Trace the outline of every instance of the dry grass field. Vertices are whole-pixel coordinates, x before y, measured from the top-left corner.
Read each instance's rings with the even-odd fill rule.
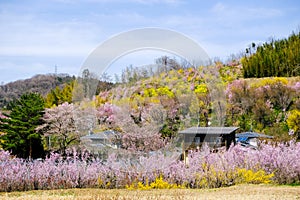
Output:
[[[184,189],[162,190],[153,190],[143,191],[135,190],[133,191],[129,190],[111,189],[113,190],[95,189],[74,189],[60,190],[38,191],[4,193],[0,193],[0,199],[3,200],[107,200],[105,199],[114,200],[144,200],[166,199],[166,200],[173,199],[181,200],[198,199],[216,200],[220,199],[241,200],[253,200],[257,199],[261,200],[270,199],[274,200],[295,199],[300,200],[300,186],[284,186],[262,185],[239,185],[225,188],[213,189],[203,189],[199,190],[193,189]]]

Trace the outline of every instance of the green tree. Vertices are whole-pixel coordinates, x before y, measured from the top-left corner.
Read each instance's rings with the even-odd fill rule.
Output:
[[[294,33],[294,31],[287,39],[275,40],[273,38],[270,42],[259,45],[255,45],[253,42],[250,47],[246,49],[245,54],[241,62],[243,66],[244,76],[246,78],[256,77],[257,78],[264,77],[279,76],[284,77],[299,76],[300,74],[300,39],[300,32]]]
[[[66,102],[71,103],[72,101],[73,96],[74,81],[71,82],[67,84],[61,89],[58,86],[54,89],[50,91],[47,95],[45,99],[45,107],[50,108],[55,105],[56,106]]]
[[[44,109],[44,101],[40,94],[32,93],[28,93],[23,95],[18,99],[11,102],[8,108],[8,114],[5,114],[6,118],[0,118],[0,132],[5,133],[0,137],[1,145],[3,149],[8,150],[14,155],[21,158],[38,158],[44,156],[44,151],[42,143],[41,135],[35,131],[37,127],[42,124],[42,117]]]

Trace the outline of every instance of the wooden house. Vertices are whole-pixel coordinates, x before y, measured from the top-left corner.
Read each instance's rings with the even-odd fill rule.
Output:
[[[226,147],[227,150],[229,148],[231,144],[236,144],[236,131],[239,127],[193,127],[186,129],[179,132],[179,135],[181,135],[183,139],[182,146],[183,158],[185,161],[187,154],[188,150],[195,150],[200,149],[203,144],[203,143],[207,143],[208,146],[215,150],[221,147]]]

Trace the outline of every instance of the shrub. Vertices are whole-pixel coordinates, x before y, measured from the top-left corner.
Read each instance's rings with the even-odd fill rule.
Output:
[[[138,189],[142,190],[157,189],[176,189],[180,188],[182,189],[186,187],[183,185],[171,184],[164,180],[162,175],[158,176],[160,177],[156,177],[155,181],[149,184],[148,178],[147,177],[145,183],[138,181],[140,182],[133,182],[130,186],[126,185],[126,189]]]
[[[273,173],[269,174],[265,174],[267,173],[263,170],[259,170],[255,172],[252,170],[248,170],[244,168],[242,169],[238,169],[237,171],[237,175],[238,175],[236,183],[243,183],[258,184],[262,183],[266,184],[271,183],[271,178],[275,176],[274,175]]]
[[[103,188],[153,189],[190,188],[214,188],[244,183],[251,183],[255,184],[262,183],[293,184],[299,184],[300,176],[300,142],[291,141],[287,143],[264,144],[257,150],[250,149],[237,145],[232,147],[227,151],[215,153],[211,153],[208,148],[204,147],[200,152],[190,153],[188,166],[183,162],[178,160],[177,157],[167,156],[161,153],[145,156],[141,156],[137,158],[132,163],[133,158],[128,155],[122,157],[118,155],[111,154],[106,161],[93,158],[87,153],[82,153],[74,152],[66,157],[56,154],[52,154],[47,158],[43,160],[26,160],[13,157],[6,151],[0,151],[0,191],[21,191],[37,189],[86,188],[98,187]]]

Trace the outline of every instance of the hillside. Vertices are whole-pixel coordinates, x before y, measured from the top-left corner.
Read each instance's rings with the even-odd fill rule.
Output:
[[[40,93],[43,97],[47,94],[53,89],[57,87],[57,86],[62,88],[65,83],[69,83],[76,78],[74,76],[72,77],[67,74],[60,74],[56,75],[50,74],[48,75],[36,75],[31,78],[23,80],[19,80],[5,84],[5,85],[0,86],[0,108],[4,108],[11,100],[18,98],[23,94],[27,92],[35,92]]]
[[[280,78],[273,77],[267,78],[241,78],[241,65],[237,62],[225,65],[221,63],[208,67],[189,68],[167,71],[155,76],[138,80],[134,83],[121,84],[107,92],[101,93],[95,99],[100,107],[105,103],[111,103],[115,106],[120,107],[129,106],[130,113],[133,118],[141,120],[152,109],[159,109],[161,113],[156,112],[156,118],[165,119],[158,122],[162,127],[161,132],[163,136],[171,136],[176,133],[179,129],[196,125],[205,126],[209,123],[213,126],[225,125],[226,126],[239,126],[241,131],[248,131],[251,129],[268,134],[288,139],[289,137],[288,133],[290,129],[299,131],[297,122],[292,120],[297,116],[296,113],[300,108],[300,77]],[[216,76],[219,72],[220,76]]]

